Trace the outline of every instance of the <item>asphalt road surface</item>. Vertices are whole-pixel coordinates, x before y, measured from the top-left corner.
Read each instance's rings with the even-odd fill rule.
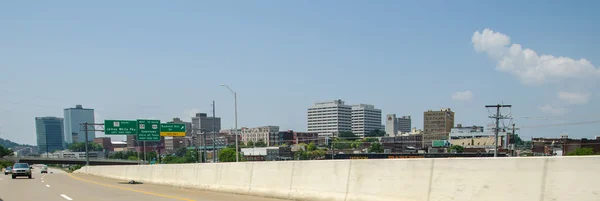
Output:
[[[72,200],[77,201],[179,201],[281,201],[283,200],[250,196],[230,194],[179,188],[167,186],[147,184],[126,184],[127,181],[109,179],[93,176],[78,174],[69,174],[60,170],[52,169],[48,169],[53,174],[40,174],[40,168],[36,166],[33,170],[33,178],[21,177],[12,180],[10,175],[0,174],[0,201],[68,201]]]

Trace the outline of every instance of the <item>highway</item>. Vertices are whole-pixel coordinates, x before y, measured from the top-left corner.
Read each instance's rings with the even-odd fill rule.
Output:
[[[187,201],[237,201],[241,200],[248,201],[280,201],[282,200],[276,199],[203,191],[191,189],[185,189],[166,186],[147,184],[127,184],[127,181],[123,181],[103,178],[95,176],[76,174],[69,174],[60,170],[54,169],[49,169],[50,174],[40,174],[40,168],[34,166],[33,173],[33,179],[29,179],[22,177],[13,180],[10,175],[0,175],[0,201],[22,201],[26,200],[53,201],[68,201],[72,200],[76,201],[80,200],[85,201]]]

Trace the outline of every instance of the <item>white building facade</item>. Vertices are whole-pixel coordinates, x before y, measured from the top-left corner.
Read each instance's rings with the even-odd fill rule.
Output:
[[[241,141],[244,143],[251,141],[254,143],[261,141],[262,141],[268,145],[273,145],[277,142],[272,141],[273,137],[277,136],[278,139],[279,133],[279,126],[261,126],[263,127],[247,128],[242,128],[241,133]]]
[[[64,109],[64,141],[69,144],[77,142],[85,142],[85,131],[82,131],[83,126],[82,128],[81,124],[86,122],[91,123],[95,123],[94,109],[84,108],[80,105],[76,105],[76,108],[68,108]],[[87,134],[89,142],[93,141],[95,137],[95,131],[89,131]],[[89,130],[94,130],[94,126],[88,126]]]
[[[340,132],[347,131],[352,131],[352,106],[346,105],[344,101],[340,100],[336,100],[332,101],[324,102],[319,102],[315,103],[312,107],[308,108],[308,113],[307,117],[308,123],[308,132],[321,133],[325,133],[337,136]]]
[[[377,129],[382,130],[383,132],[382,123],[382,114],[380,109],[376,109],[373,105],[363,104],[359,104],[357,105],[353,105],[351,114],[352,114],[351,118],[352,122],[351,126],[352,128],[352,132],[356,135],[360,137],[365,137],[365,135]]]

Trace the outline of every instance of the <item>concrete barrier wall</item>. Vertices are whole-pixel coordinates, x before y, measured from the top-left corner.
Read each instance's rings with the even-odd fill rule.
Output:
[[[318,161],[248,162],[240,163],[146,165],[118,166],[97,166],[85,167],[75,172],[125,180],[139,180],[145,182],[214,191],[298,200],[329,201],[444,201],[448,200],[477,201],[533,200],[540,201],[600,201],[600,187],[596,184],[600,177],[600,157],[595,156],[587,157],[538,157],[516,158],[468,158],[420,159],[352,160]]]

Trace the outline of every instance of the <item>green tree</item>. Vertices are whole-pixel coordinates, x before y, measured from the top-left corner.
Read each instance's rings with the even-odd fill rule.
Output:
[[[128,160],[132,160],[136,161],[140,159],[137,158],[137,156],[128,156],[130,157],[126,158]]]
[[[220,163],[221,162],[235,162],[236,160],[236,150],[231,148],[225,148],[221,150],[218,155]]]
[[[307,151],[313,151],[317,150],[317,147],[315,143],[314,142],[310,142],[307,147]]]
[[[308,156],[307,152],[302,149],[299,149],[295,154],[295,159],[298,160],[308,160]]]
[[[574,156],[589,155],[595,155],[594,150],[591,148],[577,148],[576,150],[571,152],[566,155],[570,156]]]
[[[157,154],[155,151],[149,151],[151,152],[146,152],[146,157],[147,161],[152,161],[153,159],[158,161]]]
[[[341,139],[336,139],[332,142],[333,144],[334,149],[346,149],[350,148],[351,143],[352,142],[347,140]]]
[[[96,151],[103,151],[104,149],[103,145],[96,143],[92,144],[93,146],[93,150]]]
[[[369,148],[369,152],[382,153],[384,152],[383,146],[380,143],[376,142],[375,143],[371,143],[371,146]]]
[[[379,139],[377,138],[364,138],[363,141],[366,142],[379,142]]]
[[[267,147],[267,144],[263,141],[265,140],[259,139],[261,140],[257,140],[259,141],[255,143],[255,147]]]
[[[366,134],[367,137],[381,137],[385,136],[386,133],[385,132],[380,130],[381,129],[376,129]]]
[[[452,145],[449,149],[449,151],[455,150],[457,154],[458,153],[463,153],[464,151],[464,147],[463,147],[459,145]]]
[[[253,141],[248,141],[246,144],[247,147],[254,147],[255,145]]]
[[[2,158],[6,156],[9,156],[13,154],[12,150],[9,149],[2,146],[0,146],[0,158]]]
[[[71,151],[77,152],[81,152],[85,151],[85,143],[83,142],[79,142],[68,145],[68,149]],[[94,142],[88,142],[88,150],[95,151],[101,151],[104,149],[102,145]]]
[[[359,139],[358,139],[354,141],[350,144],[351,149],[352,148],[357,149],[362,149],[363,147],[364,141]]]
[[[186,154],[187,150],[187,148],[186,147],[182,147],[182,148],[177,149],[174,153],[175,156],[182,157]]]
[[[358,138],[357,136],[350,131],[341,131],[338,135],[339,138],[346,139],[354,139]]]

